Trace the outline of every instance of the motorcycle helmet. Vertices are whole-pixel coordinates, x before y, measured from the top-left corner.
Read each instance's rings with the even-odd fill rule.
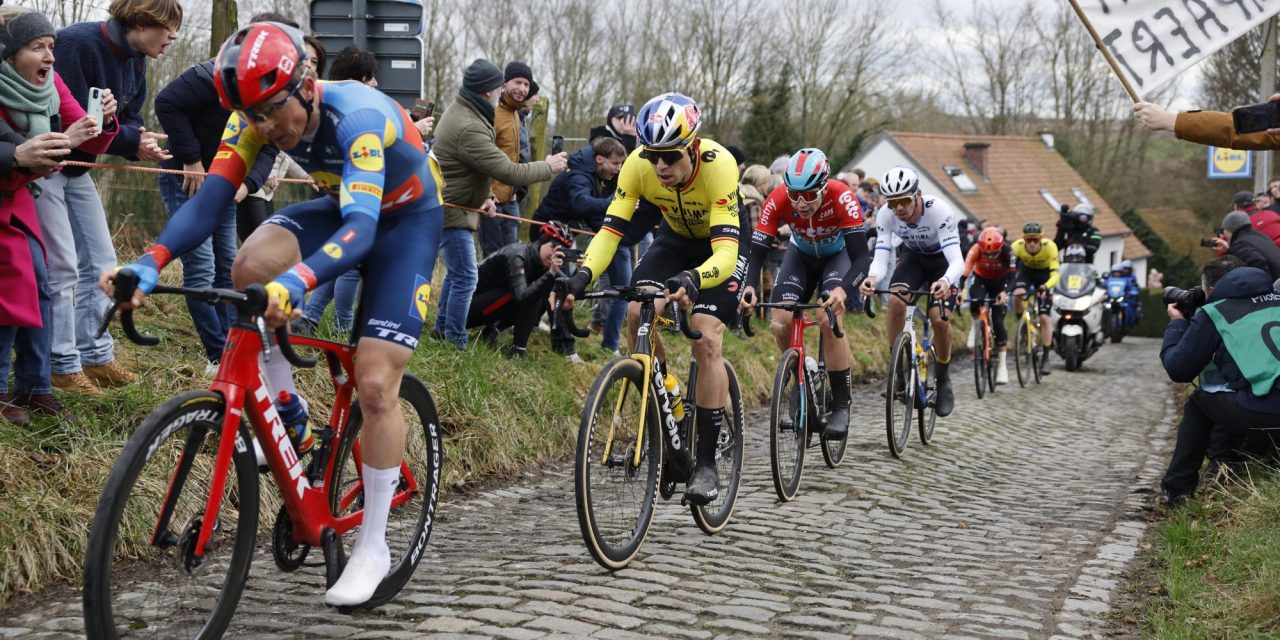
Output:
[[[1083,225],[1090,225],[1094,217],[1094,207],[1088,203],[1079,203],[1072,211],[1077,221]]]
[[[1077,244],[1071,244],[1064,252],[1064,256],[1063,261],[1070,263],[1084,263],[1087,261],[1085,248],[1081,245]]]

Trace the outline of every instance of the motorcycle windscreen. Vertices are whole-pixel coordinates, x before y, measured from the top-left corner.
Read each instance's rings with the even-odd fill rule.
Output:
[[[1078,298],[1092,293],[1096,285],[1096,272],[1092,265],[1079,263],[1066,263],[1061,266],[1059,283],[1055,287],[1056,292],[1071,298]]]

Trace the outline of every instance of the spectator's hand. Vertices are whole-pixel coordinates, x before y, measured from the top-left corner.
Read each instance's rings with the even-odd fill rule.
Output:
[[[636,116],[632,115],[623,117],[623,122],[621,126],[621,131],[618,133],[634,136],[636,135]]]
[[[189,197],[194,196],[203,183],[205,175],[183,175],[182,189]],[[183,170],[189,172],[204,173],[204,168],[200,160],[192,163],[184,164]]]
[[[434,128],[434,116],[426,116],[414,124],[424,141],[429,138]]]
[[[930,292],[933,297],[940,300],[945,299],[950,296],[950,284],[944,279],[939,279],[930,286]]]
[[[554,174],[558,174],[564,171],[567,167],[567,153],[563,152],[553,155],[548,155],[545,160],[550,166]]]
[[[552,274],[557,276],[561,275],[565,257],[563,252],[561,250],[557,249],[554,253],[551,260],[550,270]]]
[[[1171,320],[1185,319],[1185,317],[1180,310],[1178,310],[1175,304],[1168,304],[1167,307],[1167,314]]]
[[[1176,121],[1176,113],[1167,110],[1153,103],[1145,101],[1140,101],[1134,105],[1133,109],[1136,119],[1144,126],[1151,130],[1173,132]]]
[[[491,218],[496,217],[497,209],[496,199],[490,195],[480,206],[481,214]]]
[[[76,148],[85,142],[97,136],[99,131],[99,124],[96,120],[89,116],[85,115],[74,123],[64,131],[69,140],[69,144],[71,148]]]
[[[102,100],[102,113],[104,122],[108,121],[115,115],[118,104],[112,92],[108,87],[101,90]]]
[[[242,183],[238,188],[234,198],[234,202],[238,204],[244,200],[249,194],[247,187]]]
[[[1222,252],[1226,252],[1229,247],[1229,241],[1223,238],[1219,237],[1215,239],[1215,247],[1217,251]]]
[[[837,317],[841,315],[845,312],[845,303],[847,296],[842,286],[835,286],[828,294],[827,300],[821,303],[823,307],[832,311]]]
[[[877,282],[875,277],[868,275],[864,279],[859,287],[860,292],[865,296],[871,296],[875,294],[875,291]]]
[[[267,189],[273,191],[279,188],[280,182],[280,177],[272,175],[268,177],[265,185]],[[319,189],[314,184],[313,185],[313,189]]]
[[[40,175],[46,175],[58,167],[61,160],[70,153],[70,141],[67,135],[61,132],[49,132],[32,138],[15,148],[15,158],[17,165]]]
[[[141,137],[136,154],[139,161],[152,162],[170,159],[173,157],[160,146],[161,141],[167,140],[167,135],[148,131],[144,128],[140,128]]]

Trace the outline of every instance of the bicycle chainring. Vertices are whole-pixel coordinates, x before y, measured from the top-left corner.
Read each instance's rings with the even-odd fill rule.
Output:
[[[291,572],[302,566],[311,548],[308,544],[293,542],[293,527],[291,517],[285,507],[281,506],[277,514],[272,536],[272,552],[275,563],[282,571]]]

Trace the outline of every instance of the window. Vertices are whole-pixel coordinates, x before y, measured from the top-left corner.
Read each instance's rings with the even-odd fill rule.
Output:
[[[959,166],[953,165],[945,165],[943,168],[945,173],[949,176],[961,193],[975,193],[979,190],[976,185]]]
[[[1073,187],[1071,190],[1072,193],[1077,199],[1080,203],[1085,203],[1089,204],[1093,207],[1093,204],[1082,190],[1078,187]]]
[[[1060,209],[1060,203],[1052,194],[1048,189],[1040,189],[1039,192],[1042,197],[1055,212]]]

